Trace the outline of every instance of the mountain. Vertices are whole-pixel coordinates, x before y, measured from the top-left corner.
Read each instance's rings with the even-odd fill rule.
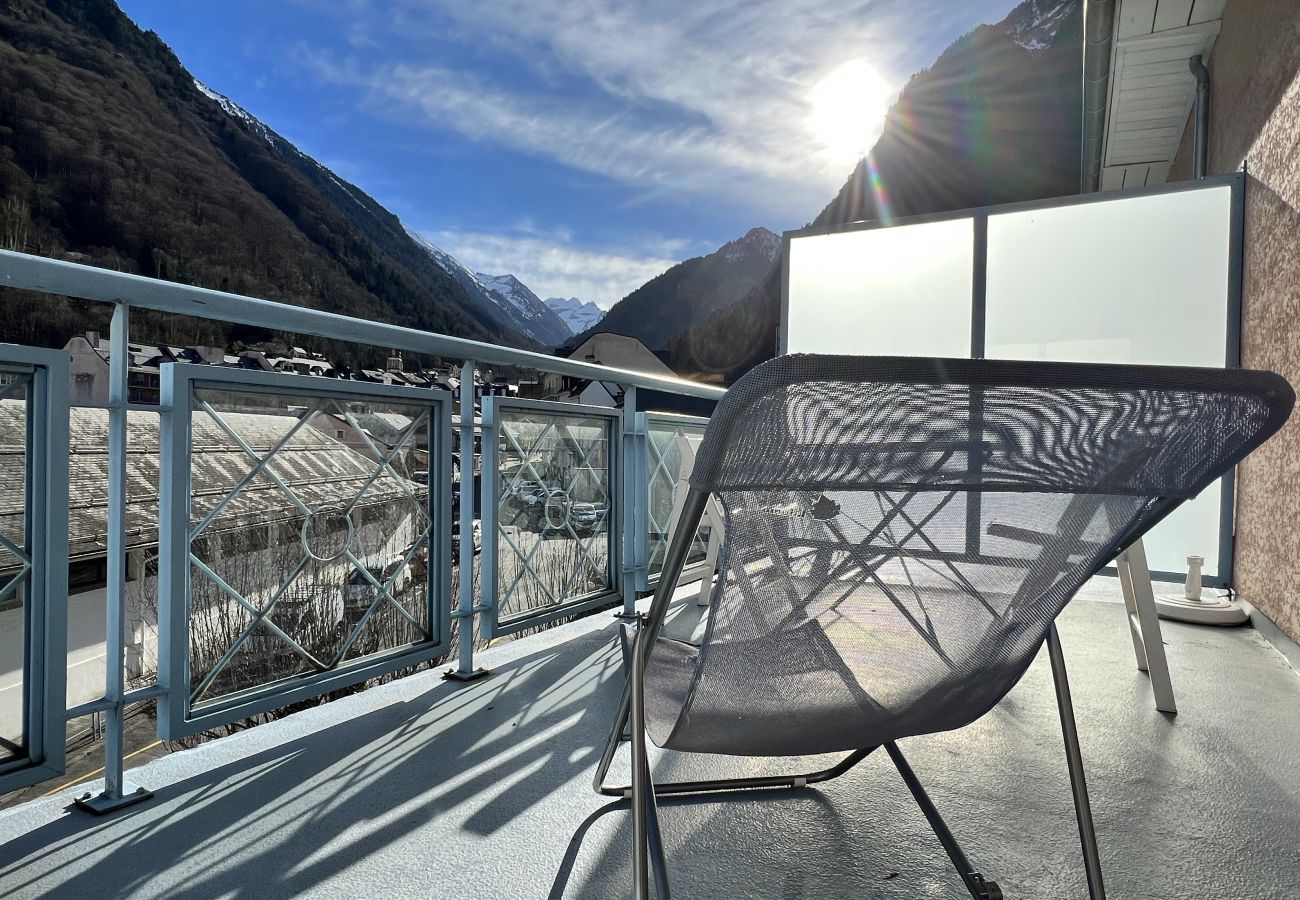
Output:
[[[1079,0],[1024,0],[998,25],[981,25],[946,49],[931,67],[912,77],[887,117],[882,135],[868,156],[859,163],[835,199],[814,219],[814,225],[898,217],[1071,194],[1079,190],[1080,151],[1082,4]],[[870,187],[873,176],[880,187],[879,194]],[[868,176],[869,162],[876,174]]]
[[[606,312],[592,301],[584,302],[575,297],[568,298],[552,297],[544,301],[565,323],[572,334],[578,334],[591,328],[602,320]]]
[[[672,267],[615,304],[598,324],[586,330],[569,343],[575,344],[597,332],[613,332],[635,337],[652,350],[667,349],[684,325],[728,308],[765,282],[773,270],[780,251],[781,239],[768,229],[758,227],[708,255],[689,259]]]
[[[397,217],[356,187],[339,179],[334,173],[303,153],[233,101],[195,80],[196,89],[219,105],[225,112],[267,143],[270,148],[292,165],[345,214],[365,237],[374,242],[409,269],[435,281],[445,280],[448,275],[464,289],[463,310],[491,333],[515,345],[551,347],[558,342],[550,337],[534,335],[512,306],[486,290],[460,262],[403,225]]]
[[[512,323],[517,329],[549,347],[556,347],[564,343],[573,334],[565,320],[514,275],[488,275],[476,273],[477,278],[490,295],[507,315],[513,317]]]
[[[323,167],[229,99],[194,80],[156,34],[142,31],[109,0],[3,0],[0,4],[0,246],[396,324],[529,348],[545,343],[526,336],[495,300],[471,291],[406,233],[400,221],[364,192]],[[0,339],[59,346],[73,333],[104,326],[106,307],[29,294],[15,300],[23,307],[0,324]],[[143,313],[133,321],[142,336],[178,343],[229,343],[272,338],[264,331],[198,320],[165,319]],[[377,353],[345,343],[313,342],[345,364],[354,365]]]
[[[567,340],[567,328],[533,292],[511,275],[503,276],[485,276],[473,272],[454,257],[421,235],[409,229],[403,229],[406,235],[424,255],[455,280],[475,303],[477,308],[489,310],[493,318],[504,323],[517,334],[524,336],[539,348],[552,349]]]
[[[881,136],[835,197],[813,220],[813,225],[830,225],[862,220],[881,220],[1074,194],[1079,190],[1080,151],[1082,6],[1081,0],[1024,0],[996,25],[981,25],[949,46],[931,67],[912,77],[887,115]],[[675,370],[733,379],[775,353],[781,294],[779,266],[758,286],[727,308],[696,316],[666,347]]]

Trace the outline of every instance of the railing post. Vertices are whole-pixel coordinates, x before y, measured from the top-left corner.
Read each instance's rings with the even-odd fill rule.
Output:
[[[474,562],[473,531],[475,496],[474,488],[475,432],[475,362],[466,359],[461,365],[460,382],[460,481],[458,488],[459,506],[459,537],[458,604],[455,617],[458,621],[458,668],[445,673],[446,678],[467,681],[487,675],[488,669],[474,667],[473,653],[475,609],[473,583]],[[484,535],[484,540],[495,540],[495,535]]]
[[[105,712],[104,764],[104,790],[98,795],[85,794],[74,801],[79,807],[95,814],[104,814],[149,798],[153,794],[144,788],[127,783],[123,777],[124,751],[124,726],[126,699],[124,664],[126,615],[126,534],[128,413],[130,356],[129,351],[129,305],[118,301],[114,306],[110,332],[109,389],[108,413],[109,427],[107,558],[105,657],[105,700],[109,705]]]
[[[648,587],[650,506],[651,501],[649,418],[647,412],[637,412],[635,416],[636,463],[635,482],[637,493],[636,519],[633,532],[635,590],[640,593],[647,591]]]
[[[620,589],[623,601],[622,617],[634,617],[638,586],[638,532],[642,502],[641,480],[641,439],[638,427],[637,390],[634,385],[624,385],[622,451],[620,463],[621,477],[621,508],[620,512],[622,569]]]

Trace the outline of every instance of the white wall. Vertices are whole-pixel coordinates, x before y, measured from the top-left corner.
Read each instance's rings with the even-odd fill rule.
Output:
[[[70,707],[103,696],[105,684],[105,592],[103,588],[73,595],[69,598],[67,676],[67,703]],[[0,612],[0,732],[11,741],[19,730],[23,705],[23,666],[24,610],[19,608]]]

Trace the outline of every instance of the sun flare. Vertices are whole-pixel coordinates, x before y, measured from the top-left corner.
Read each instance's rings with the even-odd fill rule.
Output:
[[[891,95],[890,87],[871,65],[862,59],[854,59],[839,65],[819,81],[808,94],[811,110],[806,123],[814,138],[823,148],[823,155],[834,165],[851,165],[864,156],[879,135]]]

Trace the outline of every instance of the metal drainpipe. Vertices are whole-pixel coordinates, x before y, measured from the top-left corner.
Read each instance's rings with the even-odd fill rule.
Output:
[[[1086,0],[1084,10],[1084,46],[1083,51],[1081,186],[1082,193],[1090,193],[1099,189],[1109,83],[1112,38],[1114,33],[1116,4],[1113,0]]]
[[[1198,54],[1189,59],[1189,69],[1196,79],[1194,149],[1193,175],[1195,179],[1205,179],[1207,170],[1208,132],[1208,111],[1210,80],[1209,72],[1203,62],[1202,56]]]

